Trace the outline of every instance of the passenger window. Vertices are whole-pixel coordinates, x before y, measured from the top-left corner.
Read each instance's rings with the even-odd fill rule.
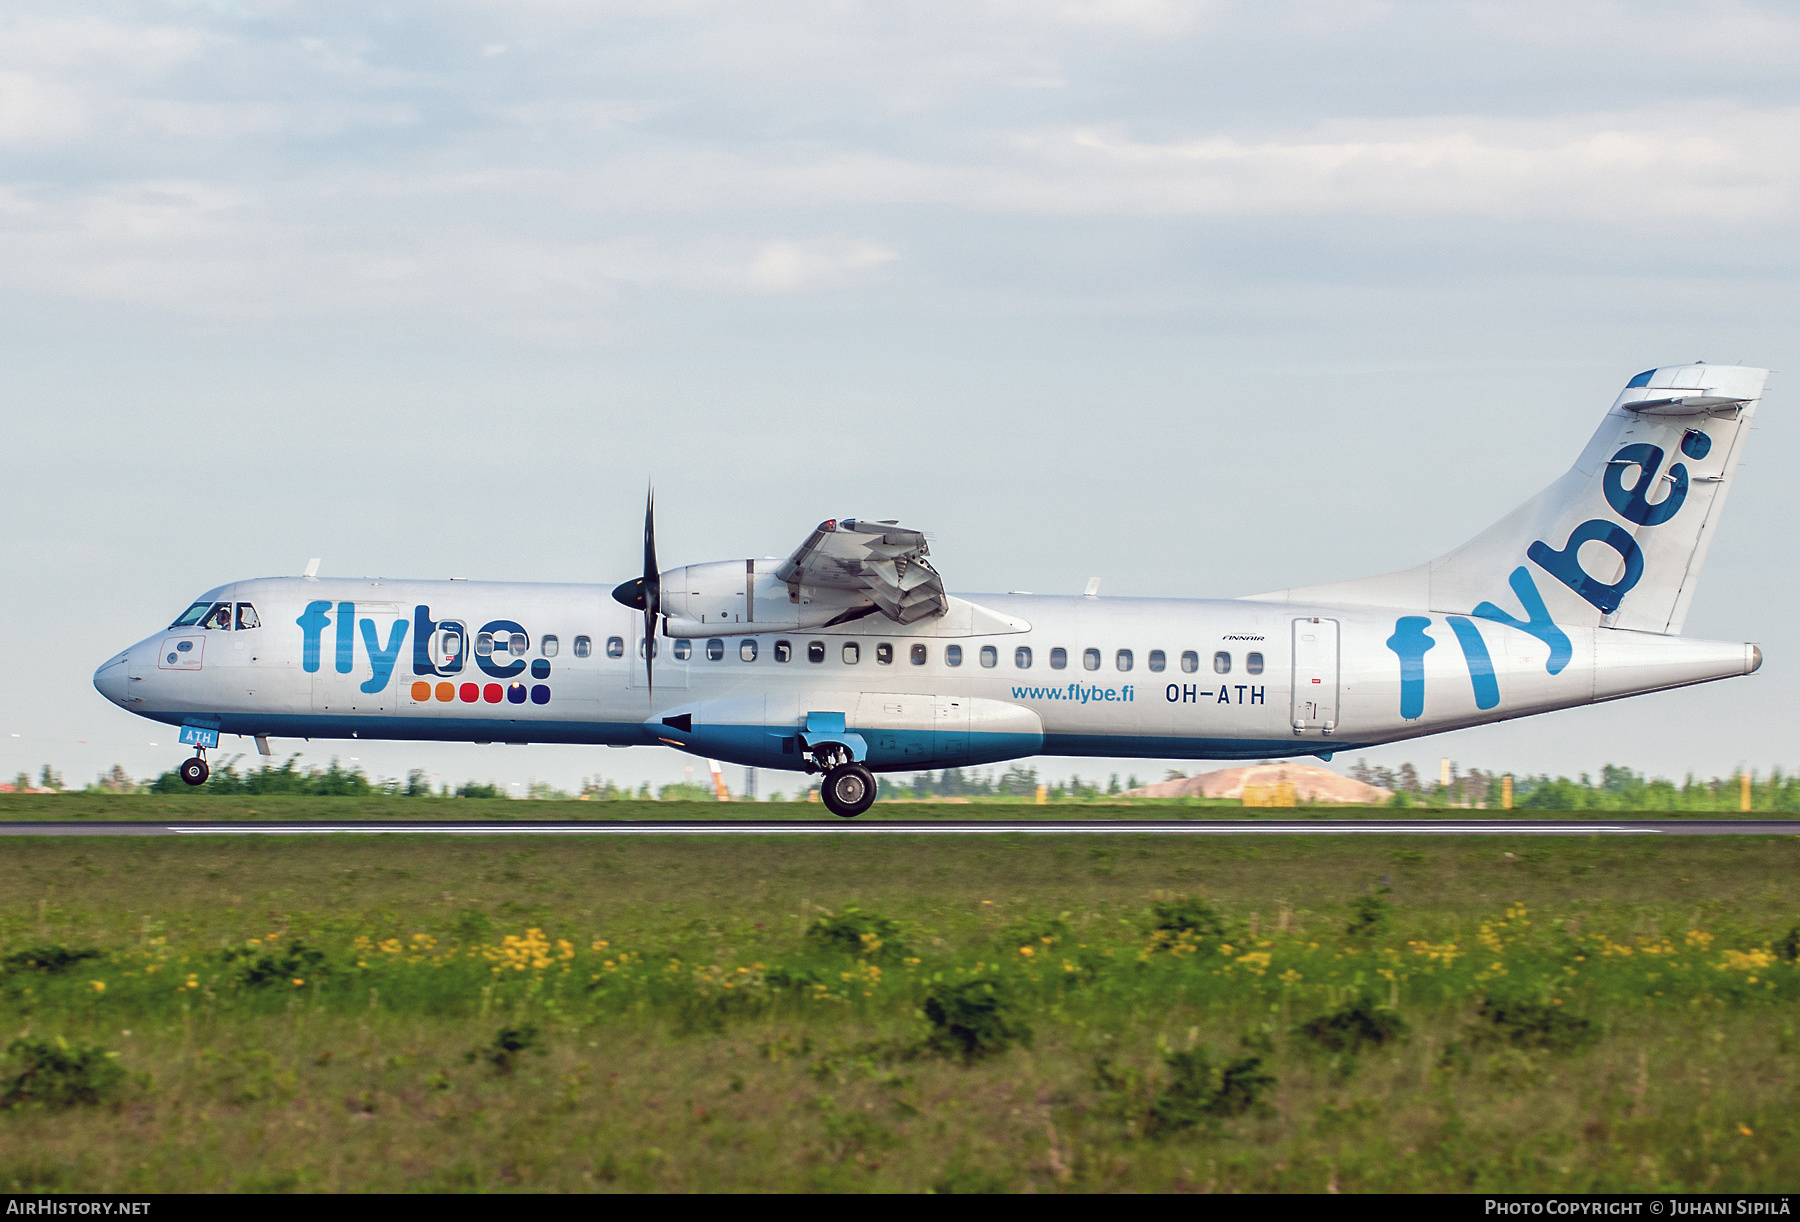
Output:
[[[1015,666],[1019,669],[1029,669],[1032,665],[1032,651],[1030,647],[1018,647],[1015,651]]]
[[[212,602],[197,602],[184,611],[169,627],[174,628],[190,627],[196,624],[207,612],[212,606]]]
[[[1227,674],[1231,672],[1232,660],[1229,652],[1221,651],[1215,653],[1213,660],[1213,670],[1219,674]]]
[[[1116,654],[1115,661],[1116,669],[1120,671],[1130,671],[1134,664],[1134,656],[1132,651],[1128,649],[1119,649]]]
[[[1246,670],[1249,674],[1256,675],[1262,674],[1264,670],[1264,658],[1260,652],[1250,652],[1246,658]]]
[[[755,662],[758,655],[758,642],[754,639],[746,639],[740,644],[740,659],[745,662]]]
[[[852,665],[858,664],[860,660],[860,646],[855,642],[845,642],[842,651],[842,658],[844,663]]]
[[[680,638],[675,641],[673,651],[674,659],[680,661],[688,661],[692,654],[692,643],[691,639]]]
[[[654,638],[650,638],[648,641],[640,640],[640,658],[647,657],[653,659],[660,655],[660,642]]]
[[[792,655],[791,643],[786,640],[775,640],[773,648],[774,660],[779,663],[787,663],[791,661]]]
[[[1152,672],[1163,672],[1166,668],[1166,657],[1165,652],[1159,649],[1150,651],[1147,661],[1148,667]]]
[[[885,665],[891,664],[894,659],[894,649],[892,644],[884,642],[876,644],[875,657],[878,664]]]
[[[540,638],[540,651],[543,657],[553,657],[558,655],[560,646],[558,637],[554,635],[547,635]]]
[[[591,654],[591,638],[585,635],[579,635],[574,639],[573,648],[574,656],[578,658],[588,658]]]
[[[725,649],[723,640],[715,638],[707,641],[705,649],[706,658],[710,661],[722,660]]]
[[[460,669],[466,642],[465,627],[453,621],[445,621],[439,624],[439,630],[431,635],[429,649],[435,665],[448,672]]]
[[[215,605],[200,625],[204,629],[229,631],[232,623],[232,604],[223,602]]]
[[[962,664],[962,647],[958,645],[950,645],[945,648],[944,657],[946,666],[956,667]]]
[[[475,652],[478,656],[489,657],[493,654],[495,641],[492,632],[482,632],[477,635],[475,647]]]
[[[816,664],[824,663],[826,653],[825,644],[821,641],[810,641],[807,650],[808,662]]]
[[[928,659],[928,650],[924,644],[914,644],[910,650],[910,659],[912,665],[919,666],[925,665]]]
[[[622,658],[625,652],[623,639],[618,636],[610,636],[606,644],[606,656],[610,658]]]
[[[1049,663],[1052,669],[1060,670],[1067,667],[1067,650],[1061,647],[1054,647],[1050,652]]]
[[[1196,673],[1200,667],[1197,652],[1191,650],[1182,652],[1181,659],[1181,670],[1186,673]]]
[[[508,649],[512,656],[523,656],[528,652],[529,642],[529,636],[522,632],[515,632],[510,635],[508,642]]]
[[[1101,662],[1100,650],[1093,648],[1087,648],[1083,654],[1083,662],[1085,670],[1094,671],[1099,669]]]
[[[259,628],[260,622],[256,611],[252,604],[240,602],[237,606],[237,619],[236,626],[237,630],[249,630]]]
[[[997,666],[998,655],[996,646],[989,645],[981,647],[980,654],[980,662],[983,668],[992,668]]]

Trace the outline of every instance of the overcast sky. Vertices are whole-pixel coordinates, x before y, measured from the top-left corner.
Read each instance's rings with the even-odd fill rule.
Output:
[[[1777,369],[1686,630],[1765,645],[1759,676],[1371,752],[1371,760],[1574,773],[1612,760],[1665,775],[1800,764],[1786,695],[1800,651],[1792,470],[1800,448],[1782,369],[1796,369],[1796,188],[1800,181],[1800,15],[1792,6],[1731,3],[1186,3],[1158,0],[710,3],[10,3],[0,15],[0,396],[11,655],[0,673],[0,772],[52,762],[76,784],[116,761],[145,776],[178,762],[169,734],[113,708],[90,688],[96,664],[165,623],[197,592],[233,578],[295,572],[315,554],[328,574],[612,582],[633,574],[644,480],[656,479],[665,564],[786,552],[823,516],[894,517],[926,530],[951,589],[1075,591],[1097,573],[1107,594],[1226,596],[1404,567],[1456,546],[1568,467],[1627,376],[1659,363],[1741,361]],[[357,744],[342,751],[376,774],[423,766],[449,780],[677,779],[692,761],[668,751]],[[1050,760],[1052,775],[1113,766]]]

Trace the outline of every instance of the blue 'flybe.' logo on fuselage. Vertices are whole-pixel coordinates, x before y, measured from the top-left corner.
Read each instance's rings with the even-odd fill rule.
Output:
[[[461,674],[469,651],[460,622],[432,620],[430,606],[416,605],[411,623],[399,616],[382,626],[372,617],[358,618],[354,601],[311,601],[296,622],[302,630],[302,669],[309,674],[321,671],[327,629],[333,629],[331,644],[333,669],[339,674],[350,675],[356,668],[356,648],[359,637],[371,675],[359,685],[362,692],[374,695],[388,688],[411,626],[414,640],[412,667],[414,675],[435,677]],[[534,679],[547,677],[550,663],[540,658],[533,664],[521,657],[499,659],[489,653],[475,652],[475,664],[488,676],[497,680],[514,679],[531,667]],[[526,630],[517,622],[501,619],[483,624],[476,634],[524,634]],[[442,630],[455,634],[457,647],[440,658],[433,658],[432,640]]]

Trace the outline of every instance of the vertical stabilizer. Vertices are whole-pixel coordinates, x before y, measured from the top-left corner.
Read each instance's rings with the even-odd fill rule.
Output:
[[[1570,472],[1465,545],[1418,568],[1384,575],[1254,596],[1263,600],[1389,606],[1482,616],[1526,628],[1535,623],[1609,627],[1679,635],[1768,373],[1747,367],[1696,364],[1653,369],[1631,378]]]

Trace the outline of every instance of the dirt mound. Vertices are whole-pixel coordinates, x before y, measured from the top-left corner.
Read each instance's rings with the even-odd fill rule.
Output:
[[[1273,786],[1286,782],[1293,784],[1296,800],[1303,803],[1385,804],[1393,797],[1391,790],[1357,781],[1318,766],[1284,763],[1224,769],[1152,784],[1125,791],[1124,797],[1180,798],[1189,796],[1216,799],[1241,799],[1246,785]]]

